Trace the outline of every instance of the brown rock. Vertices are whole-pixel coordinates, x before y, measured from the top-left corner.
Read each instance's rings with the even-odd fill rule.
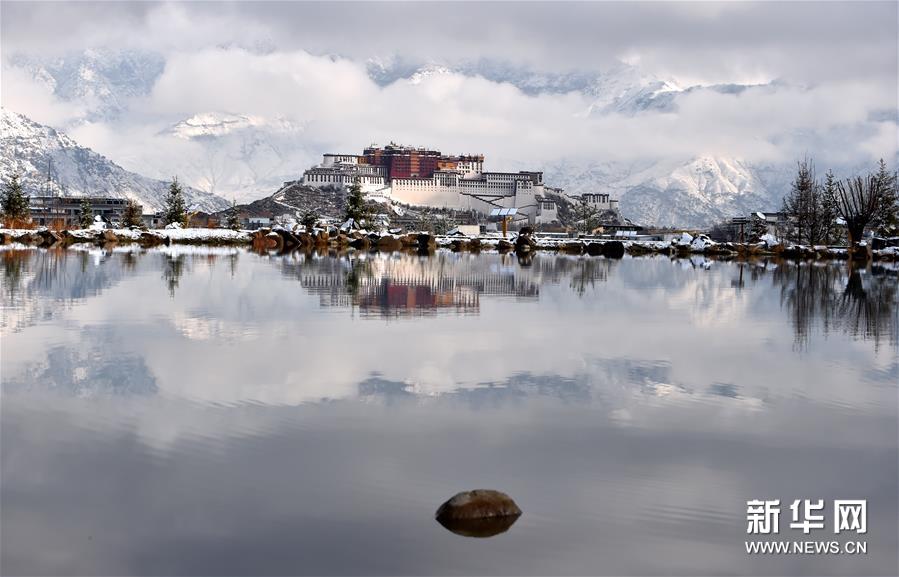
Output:
[[[402,243],[396,238],[390,235],[386,235],[378,239],[377,244],[377,248],[382,251],[393,251],[398,250],[402,247]]]
[[[452,251],[457,252],[463,251],[469,249],[469,242],[464,239],[455,239],[451,241],[451,245],[450,247]]]
[[[284,247],[284,239],[276,232],[272,231],[265,235],[265,248],[272,250],[281,251]]]
[[[371,242],[368,237],[364,236],[359,237],[361,238],[356,238],[350,241],[349,245],[354,248],[361,250],[369,250],[371,247]]]
[[[419,245],[418,234],[414,233],[410,233],[400,237],[399,239],[401,243],[404,248],[417,248]]]
[[[567,242],[560,246],[560,251],[565,253],[572,254],[581,254],[584,249],[584,244],[580,242]]]
[[[435,250],[437,246],[436,239],[433,235],[425,233],[417,234],[417,245],[419,250],[424,251],[431,251]]]
[[[38,235],[43,239],[42,244],[44,246],[51,246],[61,241],[62,239],[62,235],[56,232],[52,231],[48,229],[44,229],[37,232]]]
[[[522,512],[513,499],[504,493],[494,490],[478,489],[469,491],[460,492],[442,504],[436,512],[435,517],[438,521],[446,522],[509,517],[517,518]]]

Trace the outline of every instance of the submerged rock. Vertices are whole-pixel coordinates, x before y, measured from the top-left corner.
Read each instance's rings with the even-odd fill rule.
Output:
[[[436,519],[479,519],[495,517],[519,516],[522,512],[513,499],[504,493],[495,490],[477,489],[469,491],[460,492],[442,504],[438,509],[435,515]]]

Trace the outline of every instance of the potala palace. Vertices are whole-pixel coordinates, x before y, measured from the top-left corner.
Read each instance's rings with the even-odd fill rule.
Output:
[[[558,220],[556,202],[544,195],[543,173],[538,171],[502,172],[484,171],[484,154],[449,156],[435,150],[391,144],[383,147],[373,145],[365,149],[361,155],[324,153],[322,163],[304,172],[303,184],[316,187],[348,187],[357,181],[369,197],[395,200],[403,203],[471,210],[486,214],[497,208],[517,208],[517,218],[533,224],[548,223]],[[599,209],[617,209],[617,200],[610,200],[608,195],[591,195],[590,203]]]

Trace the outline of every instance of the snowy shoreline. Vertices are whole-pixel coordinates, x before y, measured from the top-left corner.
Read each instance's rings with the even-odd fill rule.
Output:
[[[686,233],[670,241],[655,241],[560,238],[533,236],[482,236],[478,237],[434,235],[426,233],[382,234],[359,231],[332,233],[319,228],[311,232],[280,229],[241,230],[194,228],[142,229],[89,229],[58,231],[40,229],[0,229],[0,244],[16,243],[39,247],[58,247],[87,243],[100,245],[137,243],[143,246],[170,245],[174,244],[212,246],[251,246],[256,249],[277,251],[325,249],[350,250],[374,250],[385,252],[412,250],[427,252],[440,248],[461,252],[497,251],[524,254],[534,251],[551,251],[575,255],[603,256],[617,258],[625,254],[636,256],[656,254],[674,256],[704,255],[727,259],[734,258],[777,257],[796,260],[849,259],[846,247],[783,245],[768,237],[757,243],[716,243],[703,234],[694,237]],[[870,251],[871,260],[899,261],[899,247],[889,247]]]

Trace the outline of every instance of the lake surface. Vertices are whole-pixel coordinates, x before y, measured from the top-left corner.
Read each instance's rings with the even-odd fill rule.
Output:
[[[0,570],[4,575],[455,574],[705,575],[718,574],[897,575],[899,372],[897,266],[850,270],[846,264],[739,263],[653,258],[609,259],[538,254],[527,262],[496,254],[370,255],[351,257],[258,255],[238,249],[130,248],[55,251],[2,247],[2,457]],[[459,490],[494,487],[510,494],[525,512],[507,532],[484,540],[455,535],[434,521],[436,507]],[[865,540],[865,555],[747,555],[747,533],[747,500],[781,500],[780,540]],[[867,499],[867,534],[833,535],[830,507],[833,499]],[[807,535],[788,526],[793,499],[826,500],[827,528]]]

